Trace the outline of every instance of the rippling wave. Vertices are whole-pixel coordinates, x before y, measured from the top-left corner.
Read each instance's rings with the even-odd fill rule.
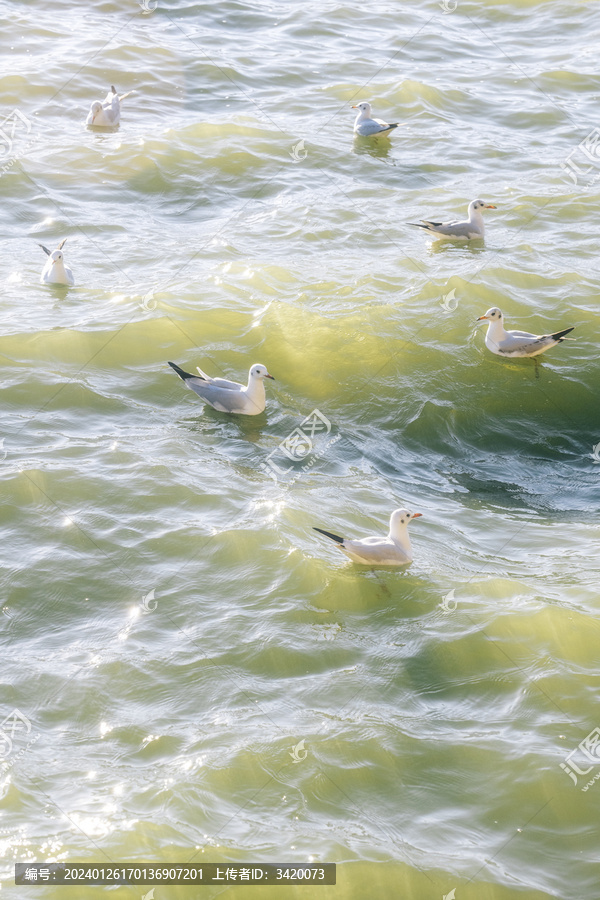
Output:
[[[0,356],[4,674],[1,719],[18,708],[27,721],[1,760],[5,823],[0,833],[8,884],[13,861],[54,860],[336,861],[337,888],[287,888],[286,896],[390,896],[594,900],[597,894],[594,785],[584,792],[560,766],[596,726],[598,445],[597,232],[600,168],[593,138],[597,115],[597,7],[588,2],[398,3],[280,2],[167,3],[148,13],[137,3],[44,4],[7,2],[0,13],[8,61],[0,85],[5,120],[0,137],[4,267]],[[167,367],[167,360],[240,380],[255,361],[272,371],[266,412],[246,422],[203,408]],[[316,526],[351,535],[378,533],[399,504],[424,513],[410,529],[416,562],[404,571],[357,570],[311,529]],[[539,361],[490,356],[475,321],[491,305],[501,306],[510,327],[540,332],[574,325],[573,336]],[[486,217],[486,240],[471,246],[436,244],[407,224],[426,216],[461,216],[476,195],[499,207]],[[365,98],[400,128],[381,145],[352,142],[353,104]],[[121,126],[111,134],[85,128],[87,109],[113,83],[124,94]],[[39,285],[43,243],[54,248],[63,238],[77,286],[70,290]],[[316,408],[330,430],[298,461],[281,452],[281,443]]]

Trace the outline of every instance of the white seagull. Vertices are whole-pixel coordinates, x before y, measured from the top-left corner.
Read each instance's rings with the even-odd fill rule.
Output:
[[[339,549],[355,562],[363,564],[398,566],[412,562],[412,549],[408,533],[408,524],[413,519],[423,515],[419,513],[412,513],[405,509],[397,509],[391,514],[389,532],[386,537],[369,537],[357,540],[350,540],[315,527],[314,530],[328,537],[339,545]]]
[[[494,205],[484,203],[481,199],[470,201],[468,208],[468,219],[464,221],[436,222],[421,220],[422,224],[418,223],[407,223],[413,226],[423,228],[439,238],[468,239],[483,239],[485,231],[483,217],[481,210],[486,209],[497,209]]]
[[[133,90],[119,97],[115,87],[111,84],[111,88],[103,102],[95,101],[91,104],[91,108],[86,120],[86,124],[98,127],[107,127],[119,124],[120,120],[120,102],[133,93]]]
[[[61,284],[73,286],[75,282],[72,270],[65,264],[62,249],[67,239],[64,239],[59,245],[57,249],[51,252],[48,248],[43,245],[39,244],[48,257],[41,274],[40,282],[47,284]]]
[[[354,133],[361,136],[372,136],[388,134],[394,129],[398,127],[399,123],[394,123],[390,124],[380,119],[371,117],[371,103],[364,101],[351,108],[361,110],[356,118],[354,125]]]
[[[503,314],[499,308],[490,308],[484,315],[478,317],[477,321],[489,320],[489,324],[485,339],[486,348],[497,355],[507,357],[535,357],[564,340],[566,335],[572,331],[574,326],[553,334],[539,335],[518,331],[506,331],[503,324]]]
[[[264,378],[275,380],[264,365],[258,364],[252,365],[249,371],[248,384],[246,385],[220,378],[211,378],[198,368],[199,376],[195,376],[183,370],[172,362],[168,363],[188,387],[192,390],[203,400],[217,410],[230,413],[248,415],[258,415],[264,411],[266,404]]]

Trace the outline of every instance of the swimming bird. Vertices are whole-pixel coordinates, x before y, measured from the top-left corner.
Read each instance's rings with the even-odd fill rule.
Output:
[[[508,357],[534,357],[544,352],[564,340],[566,335],[573,330],[574,326],[552,334],[536,335],[527,332],[515,331],[506,331],[503,324],[503,314],[499,308],[490,308],[484,315],[478,317],[477,321],[489,320],[489,324],[485,339],[486,348],[497,355]]]
[[[412,549],[408,533],[408,524],[413,519],[423,515],[419,513],[412,513],[405,509],[397,509],[391,514],[390,519],[389,534],[385,537],[369,537],[357,540],[350,540],[315,527],[314,530],[326,536],[338,544],[340,550],[356,563],[368,564],[398,566],[407,564],[412,561]]]
[[[40,282],[48,284],[63,284],[73,286],[75,282],[72,269],[65,265],[62,249],[67,239],[65,238],[59,245],[57,249],[51,252],[43,245],[39,244],[48,257],[41,274]]]
[[[372,136],[388,134],[395,128],[398,127],[399,123],[394,123],[390,124],[380,119],[371,117],[371,103],[364,101],[351,108],[361,110],[356,118],[354,125],[354,133],[361,136]]]
[[[246,385],[220,378],[211,378],[198,368],[199,375],[195,376],[183,370],[173,362],[168,363],[188,387],[196,393],[203,400],[217,410],[230,413],[249,415],[258,415],[264,411],[266,403],[264,383],[265,378],[275,380],[263,364],[253,364],[249,371],[248,381]]]
[[[482,209],[497,209],[494,205],[484,203],[481,199],[470,201],[468,208],[468,219],[464,221],[436,222],[421,220],[422,224],[418,223],[407,223],[414,226],[422,228],[440,238],[467,239],[482,239],[485,232]]]
[[[95,101],[91,104],[90,111],[86,120],[86,124],[98,127],[105,127],[117,125],[120,121],[120,102],[133,93],[133,90],[119,97],[115,87],[111,84],[111,88],[103,102]]]

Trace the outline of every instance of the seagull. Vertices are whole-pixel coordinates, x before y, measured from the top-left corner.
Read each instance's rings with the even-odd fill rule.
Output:
[[[503,314],[499,308],[493,306],[483,315],[478,317],[477,321],[489,320],[488,328],[485,339],[486,348],[497,355],[507,357],[535,357],[564,340],[566,335],[573,330],[574,326],[553,334],[539,335],[518,331],[506,331],[503,324]]]
[[[470,201],[468,208],[468,219],[464,221],[453,221],[444,223],[421,220],[423,224],[413,223],[407,223],[424,229],[440,238],[444,237],[458,239],[483,239],[485,230],[481,209],[497,209],[494,205],[484,203],[481,199]]]
[[[389,532],[386,537],[369,537],[358,540],[349,540],[318,528],[313,529],[338,543],[339,549],[343,552],[356,563],[397,566],[404,565],[412,562],[412,550],[408,533],[408,524],[413,518],[421,517],[422,513],[412,513],[405,509],[397,509],[391,514]]]
[[[64,259],[62,249],[67,239],[65,238],[59,245],[57,249],[51,252],[48,248],[43,245],[39,244],[48,257],[41,274],[40,282],[47,284],[61,284],[73,286],[75,282],[72,270],[64,264]]]
[[[86,120],[86,124],[96,126],[105,127],[117,125],[120,121],[120,102],[133,93],[133,90],[119,97],[115,87],[111,84],[111,88],[103,102],[95,101],[91,104],[91,108]]]
[[[361,110],[356,118],[354,125],[354,133],[361,136],[371,136],[387,134],[393,129],[398,127],[399,123],[390,124],[380,119],[371,117],[371,103],[364,101],[351,108]]]
[[[184,371],[172,361],[168,363],[190,389],[216,410],[231,413],[247,415],[257,415],[263,412],[266,404],[264,382],[265,378],[275,380],[264,365],[258,364],[252,365],[249,371],[248,384],[246,385],[220,378],[212,378],[198,368],[199,375],[195,376]]]

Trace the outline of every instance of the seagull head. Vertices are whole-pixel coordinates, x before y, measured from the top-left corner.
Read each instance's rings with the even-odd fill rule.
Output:
[[[478,317],[477,321],[488,320],[491,322],[502,322],[503,318],[503,315],[500,309],[495,307],[489,309],[484,315]]]
[[[423,516],[421,513],[412,513],[406,509],[396,509],[391,515],[390,520],[390,533],[393,534],[403,531],[412,519]]]
[[[50,254],[50,258],[52,261],[52,265],[53,265],[58,262],[63,260],[63,254],[61,250],[55,250]]]
[[[264,365],[260,364],[255,364],[251,367],[249,375],[251,379],[257,379],[262,380],[266,378],[273,380],[275,380],[273,376],[269,374],[267,369]]]
[[[90,109],[90,113],[92,117],[93,121],[102,109],[102,104],[98,101],[94,101],[91,105]]]
[[[364,101],[352,107],[352,109],[359,109],[362,114],[371,115],[371,105],[368,101]]]
[[[470,202],[468,209],[469,215],[473,212],[476,211],[480,213],[482,209],[496,209],[497,207],[491,204],[487,204],[483,201],[481,199],[477,199]]]

